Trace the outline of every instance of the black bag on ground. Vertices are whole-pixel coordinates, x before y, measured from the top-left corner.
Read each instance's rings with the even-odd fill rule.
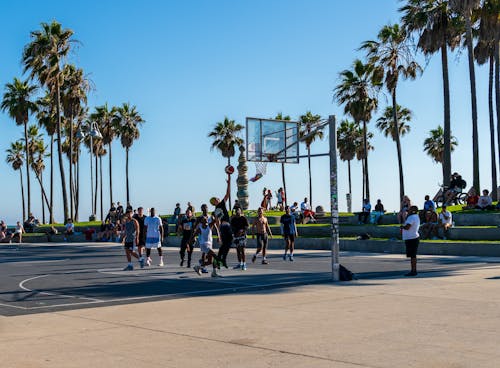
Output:
[[[342,265],[340,265],[339,270],[339,277],[340,281],[350,281],[354,279],[356,279],[354,274],[352,272]]]

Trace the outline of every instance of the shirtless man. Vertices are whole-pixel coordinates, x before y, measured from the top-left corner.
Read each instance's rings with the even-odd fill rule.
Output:
[[[128,210],[130,211],[126,211],[124,229],[123,243],[127,258],[128,264],[123,270],[125,271],[129,271],[133,270],[132,257],[133,256],[138,259],[141,257],[137,254],[134,249],[136,244],[138,244],[139,238],[139,224],[132,216],[133,210]],[[142,263],[141,266],[142,269]]]
[[[263,209],[259,206],[258,213],[258,217],[253,221],[252,228],[252,239],[254,239],[256,233],[257,237],[257,249],[255,254],[252,258],[252,264],[256,261],[258,255],[262,250],[263,261],[262,259],[262,264],[267,264],[269,263],[266,258],[267,247],[268,243],[268,234],[271,239],[272,237],[272,233],[267,219],[263,213]]]

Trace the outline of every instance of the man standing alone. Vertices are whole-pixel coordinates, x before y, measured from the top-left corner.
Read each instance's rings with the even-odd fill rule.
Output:
[[[401,225],[402,233],[402,237],[405,242],[406,250],[406,256],[410,258],[411,264],[411,271],[404,276],[417,276],[417,266],[416,268],[417,261],[416,257],[419,243],[419,235],[418,231],[420,226],[420,219],[418,215],[418,208],[415,206],[410,206],[408,213],[408,217],[407,217],[404,225]]]

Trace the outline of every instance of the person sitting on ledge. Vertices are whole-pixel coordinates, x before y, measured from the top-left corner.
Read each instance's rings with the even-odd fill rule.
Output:
[[[378,225],[379,224],[380,224],[383,214],[384,216],[385,210],[383,204],[382,204],[380,199],[377,199],[377,204],[376,202],[375,208],[373,214],[373,223]]]
[[[311,207],[307,201],[308,201],[307,196],[302,203],[300,205],[303,216],[303,222],[306,223],[309,221],[312,222],[316,222],[315,216],[315,212],[313,211],[312,211]]]
[[[368,200],[369,199],[364,199],[363,201],[362,212],[359,212],[358,215],[358,223],[361,224],[366,224],[368,221],[370,215],[371,209],[371,205]]]
[[[405,195],[401,203],[401,208],[398,214],[398,222],[401,224],[405,223],[406,219],[408,215],[409,208],[411,207],[411,201],[407,195]]]
[[[477,209],[484,210],[492,210],[495,208],[492,204],[492,199],[489,195],[489,191],[485,188],[482,193],[483,193],[483,195],[479,197],[478,202],[475,208]]]
[[[468,193],[468,195],[466,201],[467,205],[462,208],[465,209],[474,209],[477,205],[479,200],[479,196],[478,196],[476,191],[474,187],[472,187]]]
[[[435,235],[437,238],[438,236],[439,229],[443,229],[443,234],[442,239],[445,240],[447,239],[447,235],[449,234],[449,230],[452,226],[453,225],[451,212],[447,210],[447,206],[443,204],[441,211],[439,215],[439,222],[437,228],[436,226]]]
[[[432,208],[427,211],[424,212],[424,219],[423,223],[420,228],[420,233],[422,234],[422,238],[425,239],[429,239],[433,233],[435,238],[438,227],[438,216],[434,208]]]

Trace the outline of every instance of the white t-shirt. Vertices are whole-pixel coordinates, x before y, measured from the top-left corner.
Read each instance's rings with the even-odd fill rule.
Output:
[[[451,212],[447,211],[443,212],[445,213],[441,212],[439,216],[439,220],[440,220],[442,224],[448,224],[452,225],[452,216]],[[448,218],[445,218],[446,217]]]
[[[418,214],[413,214],[408,216],[406,220],[405,225],[409,224],[411,225],[409,229],[407,230],[403,229],[402,232],[402,238],[403,240],[407,240],[419,238],[419,234],[418,232],[420,225],[420,220]]]
[[[146,217],[144,221],[144,225],[147,226],[146,239],[146,243],[151,243],[151,244],[160,242],[160,228],[162,225],[161,219],[157,216],[153,217],[149,216],[147,217]]]
[[[311,208],[309,204],[305,202],[302,202],[300,206],[302,211],[311,210]]]
[[[69,231],[73,232],[74,230],[74,224],[72,223],[67,223],[65,226],[67,232]]]

